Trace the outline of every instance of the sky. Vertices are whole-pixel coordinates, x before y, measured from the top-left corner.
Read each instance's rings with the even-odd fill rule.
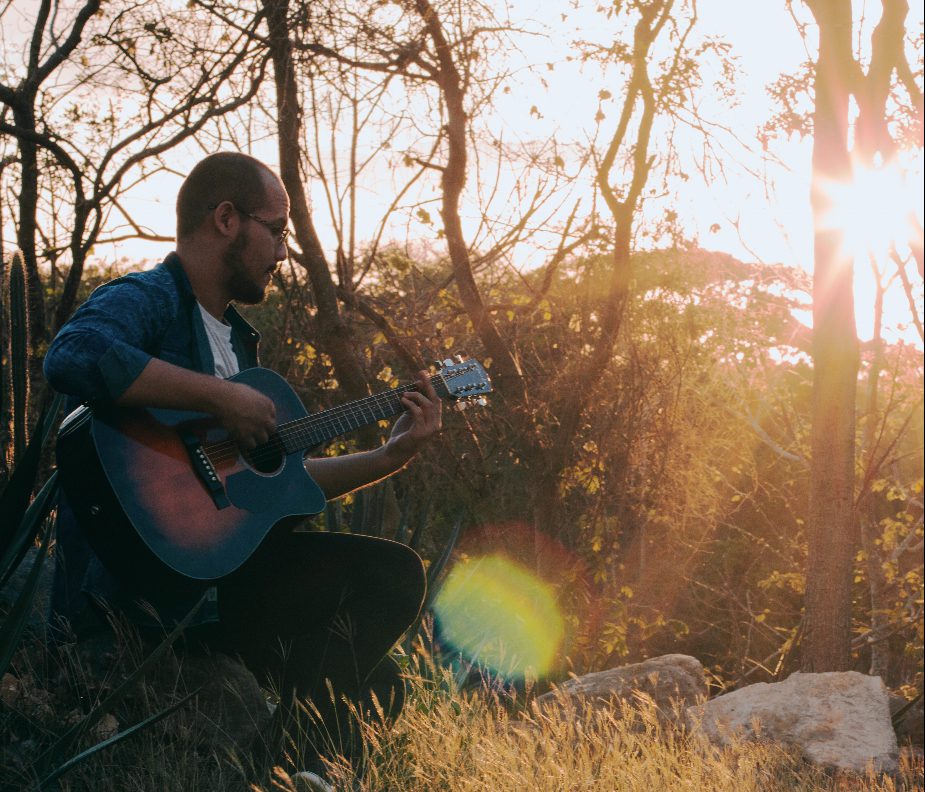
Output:
[[[700,0],[697,5],[700,31],[728,39],[737,62],[736,105],[732,110],[705,97],[701,106],[702,113],[728,129],[716,138],[724,148],[725,166],[706,185],[700,177],[673,184],[672,197],[651,203],[653,212],[673,208],[684,221],[686,235],[704,248],[727,252],[739,258],[812,269],[812,226],[809,205],[810,140],[775,140],[772,159],[764,157],[756,132],[773,110],[765,87],[782,73],[795,70],[809,56],[783,0]],[[534,71],[517,71],[508,82],[509,91],[499,93],[488,125],[504,133],[507,145],[529,147],[554,137],[562,143],[586,143],[598,103],[597,94],[604,85],[619,97],[620,80],[576,59],[576,40],[611,41],[616,27],[596,10],[597,2],[535,3],[519,0],[510,4],[511,18],[527,32],[511,40],[519,47],[523,61],[537,65]],[[164,174],[142,186],[125,204],[157,234],[170,237],[174,228],[173,201],[181,178],[176,174]],[[361,195],[360,227],[371,227],[392,199],[401,174],[384,165],[370,173],[370,186]],[[471,239],[475,237],[480,212],[502,215],[510,205],[518,170],[501,164],[501,189],[492,205],[482,205],[471,176],[464,213]],[[171,244],[132,241],[113,246],[99,245],[94,253],[103,259],[160,259]],[[315,222],[323,242],[333,250],[334,236],[326,217],[324,194],[318,181],[311,184]],[[872,292],[862,265],[858,271],[859,331],[870,335],[863,318],[872,315],[867,300]],[[695,158],[702,144],[698,136],[680,131],[676,142],[683,156]],[[513,256],[516,266],[534,266],[542,261],[543,253],[526,244]],[[412,222],[396,231],[396,236],[407,232],[436,242],[436,226]],[[608,114],[599,130],[606,136],[618,113],[614,103],[599,105]],[[275,144],[270,141],[252,153],[273,164],[276,158]],[[191,165],[202,152],[190,153],[176,160],[176,170],[182,173],[185,159]],[[920,197],[921,155],[913,178],[915,191]],[[912,4],[911,16],[920,21],[923,14],[921,0]],[[571,199],[547,225],[564,221]],[[555,235],[538,232],[536,242],[551,244]],[[706,83],[723,78],[704,65]],[[870,3],[870,21],[875,21],[876,3]],[[900,316],[904,303],[888,310]],[[566,155],[566,172],[574,165]]]
[[[809,141],[779,145],[785,165],[771,168],[765,185],[750,175],[764,168],[756,137],[757,129],[771,111],[764,87],[783,71],[795,69],[805,57],[804,47],[782,2],[739,3],[732,0],[701,0],[698,11],[703,29],[717,35],[729,35],[741,72],[737,83],[740,105],[733,113],[717,106],[712,114],[719,123],[730,125],[744,146],[729,145],[728,153],[740,160],[706,188],[697,179],[680,192],[677,210],[689,220],[690,232],[705,247],[726,251],[738,257],[805,266],[811,255],[811,230],[806,179],[810,153]],[[589,3],[576,9],[565,3],[535,5],[525,2],[514,5],[513,18],[537,34],[517,37],[525,60],[539,65],[537,72],[513,76],[511,93],[498,95],[495,116],[503,121],[508,142],[518,140],[525,144],[555,135],[560,141],[584,141],[597,105],[597,93],[609,78],[566,58],[576,53],[572,42],[602,33],[601,17]],[[149,193],[138,197],[155,231],[170,235],[173,224],[171,196],[180,180],[171,176],[153,184]],[[386,189],[379,194],[365,194],[369,218],[378,217],[393,195]],[[123,244],[119,253],[125,255],[157,255],[157,246]],[[330,245],[334,238],[325,228],[323,212],[317,212],[319,231]],[[323,196],[317,188],[314,194],[316,208],[324,206]],[[274,147],[267,145],[265,157],[275,159]],[[776,193],[770,197],[766,191],[772,180]],[[546,62],[556,62],[553,71],[542,67]],[[536,105],[543,118],[529,112]],[[470,205],[469,212],[474,217],[478,208]]]

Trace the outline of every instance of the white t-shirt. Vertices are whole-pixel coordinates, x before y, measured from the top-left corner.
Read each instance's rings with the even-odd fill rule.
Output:
[[[231,343],[231,336],[232,330],[231,326],[214,317],[199,304],[199,308],[214,360],[214,375],[223,378],[229,378],[240,371],[238,360]]]

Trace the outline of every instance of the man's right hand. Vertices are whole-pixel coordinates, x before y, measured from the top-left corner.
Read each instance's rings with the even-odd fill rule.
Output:
[[[188,370],[153,357],[136,379],[115,403],[126,406],[159,407],[208,413],[215,416],[243,451],[247,451],[267,441],[276,428],[275,405],[271,399],[247,385]]]
[[[224,381],[225,388],[215,414],[221,423],[242,450],[247,451],[267,442],[276,428],[275,402],[255,389],[245,384]]]

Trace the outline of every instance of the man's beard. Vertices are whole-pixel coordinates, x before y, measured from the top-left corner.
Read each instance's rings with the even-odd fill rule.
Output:
[[[265,287],[254,282],[248,275],[242,253],[248,242],[248,237],[242,230],[232,242],[224,254],[223,261],[229,272],[229,288],[232,299],[246,305],[252,305],[260,303],[265,298]]]

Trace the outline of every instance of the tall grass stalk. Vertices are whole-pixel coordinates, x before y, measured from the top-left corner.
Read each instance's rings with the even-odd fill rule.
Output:
[[[404,658],[409,693],[403,715],[394,723],[382,724],[382,710],[352,715],[364,741],[363,776],[327,745],[327,771],[337,790],[367,792],[660,792],[667,789],[694,792],[910,792],[924,788],[922,759],[905,760],[897,778],[839,776],[805,763],[796,753],[774,745],[741,744],[725,749],[712,748],[664,727],[644,699],[632,717],[620,719],[608,711],[540,710],[531,705],[531,694],[494,687],[460,688],[453,669],[441,667],[418,640],[412,655]],[[214,739],[222,724],[208,721],[195,702],[121,744],[93,756],[57,780],[61,792],[154,792],[168,789],[189,792],[299,792],[287,769],[301,767],[307,730],[289,733],[285,761],[264,776],[256,776],[247,750]],[[140,663],[146,652],[127,636],[103,665],[88,666],[84,657],[70,648],[57,665],[66,676],[49,676],[48,660],[37,645],[24,647],[15,664],[18,695],[5,690],[0,711],[0,733],[17,737],[20,754],[14,768],[9,744],[1,747],[0,766],[7,789],[34,789],[35,779],[22,752],[30,748],[35,756],[61,726],[73,721]],[[190,692],[182,673],[183,660],[170,654],[156,678],[146,679],[108,722],[103,722],[80,743],[82,748],[108,736],[108,732],[171,705]],[[306,703],[301,709],[303,730],[314,709]]]
[[[631,717],[619,718],[606,709],[580,713],[566,709],[542,711],[526,703],[521,696],[482,689],[459,690],[451,670],[437,668],[419,646],[409,674],[409,703],[398,722],[385,728],[376,716],[358,718],[366,743],[366,772],[361,779],[345,761],[335,756],[329,763],[328,774],[337,789],[376,792],[653,792],[676,790],[695,792],[799,792],[847,790],[890,792],[923,790],[923,761],[905,759],[898,778],[840,775],[808,764],[796,753],[781,746],[742,743],[729,748],[717,749],[661,725],[652,704],[643,702]],[[279,769],[269,786],[254,785],[253,792],[275,792],[299,788]]]

